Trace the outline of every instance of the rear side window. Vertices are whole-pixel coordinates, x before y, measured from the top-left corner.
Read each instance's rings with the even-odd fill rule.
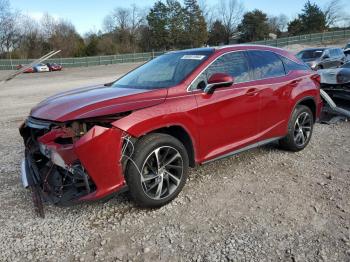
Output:
[[[285,69],[285,70],[287,74],[292,71],[299,70],[305,70],[309,71],[310,68],[305,64],[300,64],[293,61],[285,57],[281,56],[279,56],[280,58],[283,62]]]
[[[283,64],[281,59],[275,53],[267,51],[248,51],[248,56],[249,56],[252,67],[252,71],[254,79],[255,80],[270,78],[276,77],[285,76],[285,72]]]

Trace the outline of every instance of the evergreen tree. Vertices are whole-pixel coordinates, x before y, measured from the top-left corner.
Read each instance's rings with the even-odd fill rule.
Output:
[[[168,7],[160,1],[159,1],[154,4],[154,5],[147,16],[148,26],[149,24],[150,40],[151,47],[159,50],[168,48],[169,44],[169,33],[168,29],[169,25],[168,12]]]
[[[205,21],[205,19],[199,6],[197,2],[197,0],[186,0],[184,1],[186,16],[185,22],[186,24],[187,34],[187,38],[189,42],[190,47],[198,47],[202,46],[206,43],[208,38],[207,25]]]
[[[250,12],[245,13],[242,21],[240,25],[238,26],[238,30],[242,33],[240,41],[244,42],[250,42],[259,40],[263,40],[264,38],[268,37],[269,31],[269,26],[267,14],[264,13],[260,10],[257,9]]]
[[[217,20],[212,24],[212,25],[209,31],[209,35],[208,44],[210,45],[214,45],[216,46],[222,44],[226,42],[226,39],[225,28],[221,21]]]
[[[168,10],[169,24],[168,26],[169,30],[169,45],[173,48],[180,48],[185,46],[186,44],[186,39],[185,18],[185,10],[177,0],[168,0],[167,3]]]
[[[299,17],[303,26],[302,27],[302,33],[311,33],[320,32],[326,29],[326,17],[322,10],[315,3],[311,3],[309,0],[305,5],[303,10]]]
[[[290,22],[288,26],[288,33],[291,35],[314,33],[323,31],[327,29],[326,22],[326,15],[317,4],[307,1],[303,8],[302,13],[298,15],[298,18]]]

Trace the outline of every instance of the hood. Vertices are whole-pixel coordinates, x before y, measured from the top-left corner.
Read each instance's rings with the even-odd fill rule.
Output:
[[[156,105],[162,103],[165,99],[167,95],[167,89],[161,89],[151,90],[131,88],[121,88],[99,85],[100,86],[87,87],[61,93],[53,96],[43,101],[33,108],[30,114],[31,116],[36,118],[60,122],[75,120],[80,119],[120,113],[139,109]]]

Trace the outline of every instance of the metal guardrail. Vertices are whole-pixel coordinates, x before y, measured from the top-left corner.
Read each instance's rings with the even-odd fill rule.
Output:
[[[335,31],[319,33],[310,34],[295,36],[279,38],[271,40],[271,39],[252,42],[249,44],[256,44],[267,45],[277,47],[283,47],[294,44],[302,44],[309,43],[322,42],[341,39],[346,39],[350,38],[350,30],[342,30],[338,31]]]
[[[64,67],[86,67],[91,66],[123,63],[138,62],[145,62],[164,53],[165,51],[160,52],[136,53],[126,54],[122,54],[106,56],[81,57],[67,58],[54,58],[48,59],[46,63],[56,63],[60,64]],[[350,39],[350,30],[342,30],[338,31],[327,32],[311,34],[279,38],[271,40],[271,39],[251,42],[248,44],[256,44],[267,45],[277,47],[283,47],[294,44],[300,44],[320,42],[342,39]],[[20,64],[29,64],[35,60],[33,59],[0,59],[0,70],[11,70],[16,69],[16,66]]]
[[[116,64],[123,63],[144,62],[154,58],[164,53],[164,51],[160,52],[138,53],[126,54],[122,54],[106,56],[77,57],[69,58],[51,58],[45,61],[45,63],[56,63],[60,64],[64,67],[84,67],[102,65]],[[16,66],[22,64],[29,64],[36,59],[0,59],[0,70],[11,70],[16,69]]]

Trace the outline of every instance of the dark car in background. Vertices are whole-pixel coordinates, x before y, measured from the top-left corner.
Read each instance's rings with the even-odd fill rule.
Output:
[[[342,65],[346,62],[346,57],[342,48],[309,48],[301,51],[296,55],[298,58],[302,60],[314,70],[324,69],[329,68],[333,68],[338,67]]]
[[[321,86],[324,91],[333,99],[346,101],[350,102],[350,62],[349,62],[338,68],[319,70],[318,72],[321,77]]]
[[[350,41],[344,48],[344,53],[347,59],[347,61],[350,61]]]
[[[45,64],[48,66],[50,72],[55,71],[60,71],[64,68],[62,66],[56,63],[49,63]]]

